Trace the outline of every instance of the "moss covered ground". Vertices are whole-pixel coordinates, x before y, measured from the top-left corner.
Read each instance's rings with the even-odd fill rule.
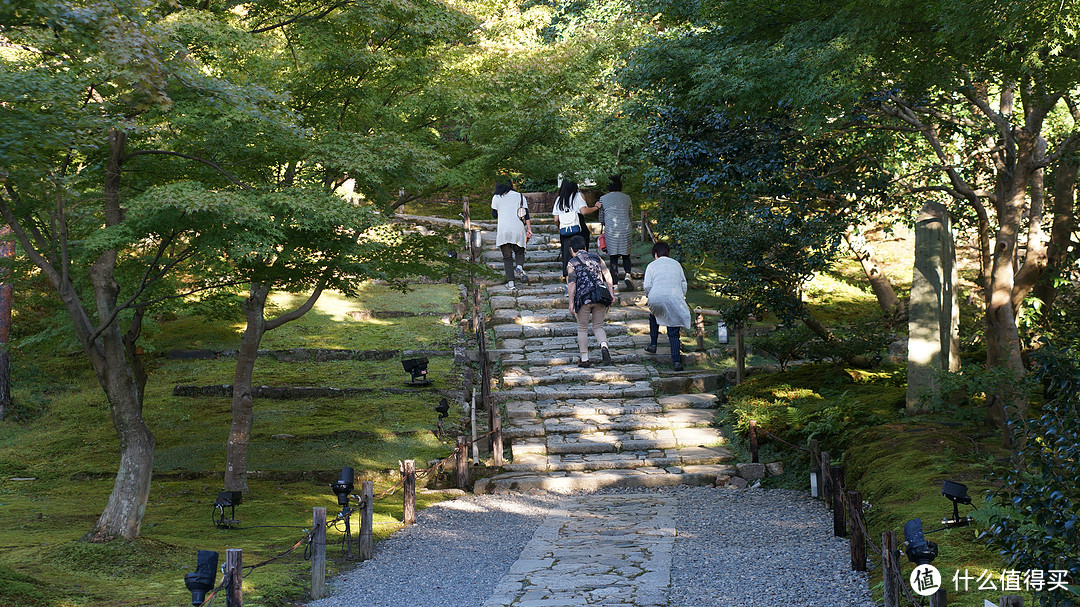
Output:
[[[78,541],[96,520],[111,490],[119,453],[103,394],[81,356],[58,354],[45,344],[14,351],[14,398],[22,404],[22,418],[0,422],[0,603],[6,607],[146,606],[190,604],[182,576],[194,569],[196,550],[242,548],[245,565],[258,563],[288,550],[307,533],[314,506],[326,507],[331,518],[340,510],[329,486],[344,465],[353,466],[359,477],[375,481],[376,495],[392,487],[398,481],[398,459],[416,459],[418,469],[449,454],[453,447],[434,435],[438,394],[392,394],[378,388],[407,388],[399,360],[284,363],[261,357],[256,365],[255,385],[366,387],[377,391],[356,397],[300,400],[258,400],[250,455],[251,492],[236,510],[239,529],[218,529],[212,522],[213,504],[220,489],[231,402],[229,398],[189,398],[172,396],[177,384],[230,384],[235,359],[171,360],[164,355],[170,349],[204,348],[217,350],[236,348],[241,324],[191,316],[156,320],[144,346],[150,371],[143,413],[157,440],[154,480],[139,540],[92,545]],[[328,292],[310,314],[267,335],[264,348],[452,349],[457,330],[438,315],[372,320],[356,311],[394,311],[450,313],[459,296],[457,285],[419,285],[407,295],[370,283],[356,300]],[[301,547],[281,559],[252,571],[244,580],[245,606],[279,606],[303,601],[310,585],[310,567]],[[397,491],[375,503],[376,537],[391,534],[401,517],[401,492]],[[458,388],[461,382],[449,356],[431,357],[429,373],[434,388]],[[330,573],[352,565],[340,555],[341,524],[327,532]],[[417,503],[421,508],[443,497],[420,493]],[[447,429],[460,425],[460,411],[452,408]],[[291,301],[287,294],[275,302],[284,309]]]

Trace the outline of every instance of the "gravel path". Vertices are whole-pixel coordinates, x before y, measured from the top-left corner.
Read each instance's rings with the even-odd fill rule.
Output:
[[[849,571],[847,540],[832,537],[831,514],[803,492],[723,489],[679,486],[659,489],[628,489],[603,493],[661,494],[674,497],[676,537],[671,555],[668,607],[761,607],[786,605],[844,607],[873,607],[865,575]],[[473,495],[445,502],[418,512],[418,524],[376,544],[375,558],[331,581],[331,597],[309,603],[310,607],[479,607],[489,600],[544,521],[561,513],[568,497],[550,494],[530,495]],[[583,596],[576,605],[591,604]]]

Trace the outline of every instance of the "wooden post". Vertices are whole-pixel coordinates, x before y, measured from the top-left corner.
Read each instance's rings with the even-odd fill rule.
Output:
[[[647,241],[646,238],[646,229],[647,231],[646,222],[646,213],[643,209],[641,212],[641,240],[643,243]]]
[[[896,560],[896,540],[894,531],[890,530],[883,532],[882,540],[882,559],[884,590],[884,607],[899,607],[898,597],[899,583],[896,572],[899,569]]]
[[[841,537],[847,537],[847,533],[844,502],[844,482],[843,480],[844,470],[843,466],[835,465],[831,467],[831,474],[834,485],[832,489],[833,520],[834,528],[834,536]]]
[[[326,507],[314,507],[311,543],[312,547],[311,568],[311,597],[313,601],[325,597],[325,587],[326,569],[325,565],[326,553]]]
[[[229,583],[227,589],[226,602],[229,607],[242,607],[243,594],[242,589],[242,549],[226,549],[226,570],[225,574],[229,579]]]
[[[491,408],[493,415],[492,434],[491,438],[493,461],[494,466],[503,466],[503,442],[501,414],[497,405],[492,404]]]
[[[736,383],[740,384],[745,380],[746,372],[745,360],[746,356],[743,328],[741,324],[735,327],[736,373]]]
[[[938,589],[936,593],[930,596],[929,607],[947,607],[947,588],[943,585]]]
[[[412,459],[404,461],[403,486],[403,522],[405,526],[410,526],[416,522],[415,504],[416,500],[416,484],[415,463]]]
[[[492,380],[491,365],[486,344],[486,322],[482,316],[479,320],[479,328],[477,332],[477,340],[478,344],[481,368],[481,377],[480,406],[488,411],[488,425],[489,431],[493,426],[494,420],[491,403],[491,386]]]
[[[467,489],[468,485],[468,469],[466,441],[464,436],[458,436],[455,451],[456,479],[458,488],[463,489]]]
[[[363,507],[360,514],[359,546],[358,555],[359,560],[363,561],[371,559],[374,555],[373,534],[373,502],[374,500],[373,481],[365,480],[362,484],[361,498]]]
[[[829,452],[823,451],[820,453],[821,467],[821,477],[822,483],[819,485],[822,498],[827,508],[831,508],[831,481],[830,458]]]
[[[1023,607],[1024,602],[1022,596],[1014,595],[1005,595],[1001,597],[999,603],[999,607]]]
[[[853,571],[867,571],[865,537],[863,530],[865,524],[863,516],[861,493],[857,491],[848,491],[847,496],[848,514],[850,521],[850,553],[851,567]]]
[[[704,314],[699,312],[696,314],[695,327],[695,335],[697,342],[697,351],[701,352],[705,350],[704,342],[705,334],[705,327]]]
[[[758,444],[756,422],[756,420],[749,420],[749,445],[751,457],[751,463],[759,463]]]

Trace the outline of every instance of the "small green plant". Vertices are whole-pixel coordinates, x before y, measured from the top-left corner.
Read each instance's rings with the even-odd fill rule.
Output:
[[[750,349],[755,353],[775,359],[778,363],[782,371],[787,369],[789,364],[803,355],[807,345],[814,337],[813,333],[803,325],[797,325],[792,327],[781,327],[769,334],[756,337],[750,342]]]
[[[834,341],[825,341],[816,337],[805,346],[806,357],[812,361],[819,362],[823,361],[835,363],[858,360],[859,356],[869,361],[886,351],[892,336],[887,324],[880,318],[870,318],[853,324],[839,327],[833,330]]]

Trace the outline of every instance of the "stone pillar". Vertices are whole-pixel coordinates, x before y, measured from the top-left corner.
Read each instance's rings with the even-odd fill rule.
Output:
[[[910,413],[918,407],[920,396],[938,391],[935,375],[940,370],[959,371],[959,338],[958,334],[959,314],[955,252],[948,211],[944,205],[931,202],[926,204],[918,216],[915,228],[915,260],[909,307],[908,378],[906,408]]]

